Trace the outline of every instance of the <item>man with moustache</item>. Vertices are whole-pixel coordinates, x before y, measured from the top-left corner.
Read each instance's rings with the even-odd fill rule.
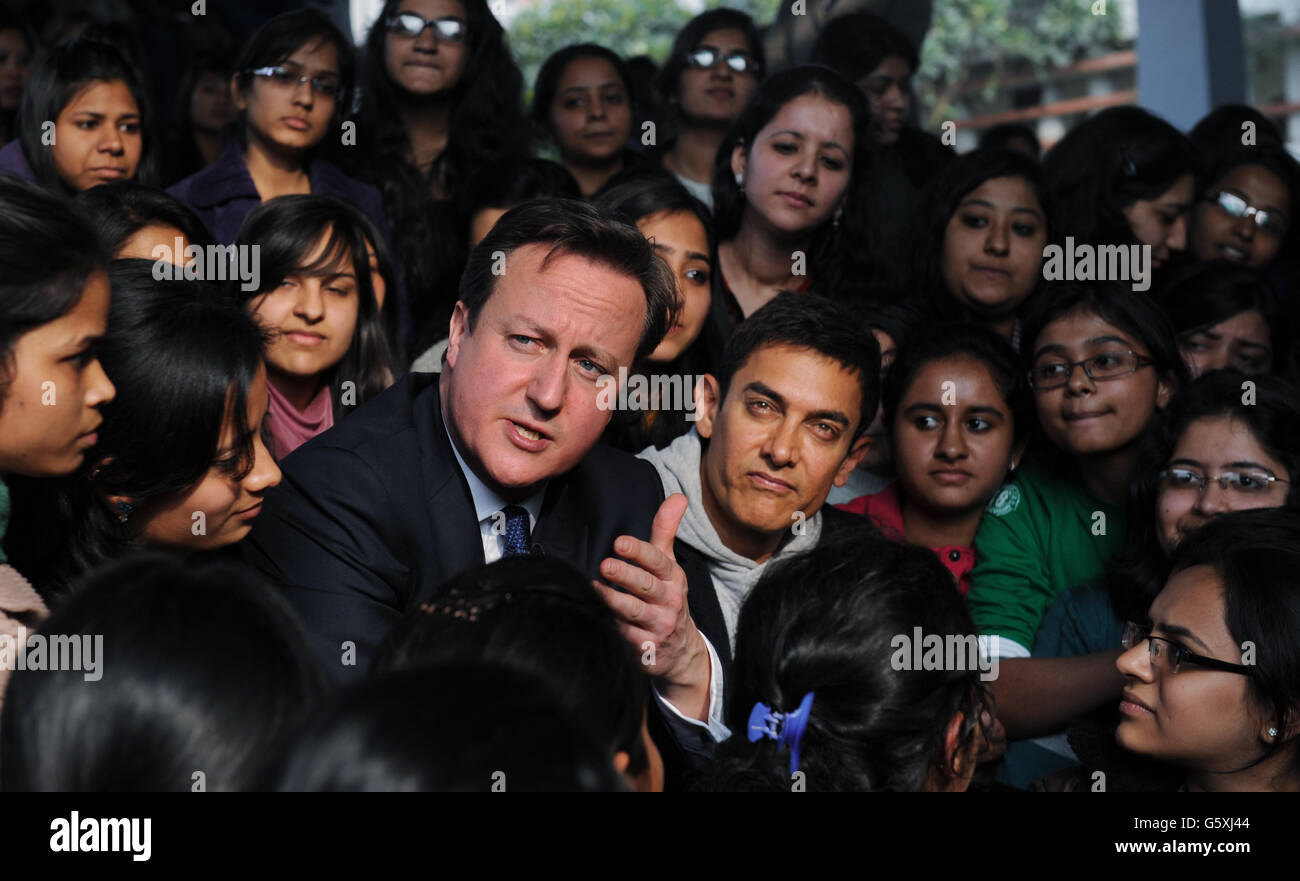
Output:
[[[740,606],[769,563],[812,548],[831,536],[855,529],[868,541],[880,537],[869,521],[824,504],[831,487],[844,484],[870,446],[865,430],[876,410],[880,389],[880,351],[872,333],[843,307],[813,293],[781,293],[738,326],[727,345],[717,377],[705,375],[696,386],[697,426],[664,449],[649,448],[638,455],[656,467],[666,493],[684,493],[690,504],[676,533],[674,555],[689,577],[689,608],[695,626],[709,639],[711,665],[708,721],[677,728],[678,738],[696,756],[708,755],[711,740],[724,739],[722,690],[735,639]],[[629,622],[641,612],[638,598],[605,590],[611,606]],[[700,707],[704,695],[688,703]]]

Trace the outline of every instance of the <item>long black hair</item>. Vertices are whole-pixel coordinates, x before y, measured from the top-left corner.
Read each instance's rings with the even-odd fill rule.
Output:
[[[969,649],[975,643],[975,627],[950,575],[929,549],[854,535],[779,562],[766,570],[740,610],[734,665],[728,682],[727,721],[734,735],[721,746],[711,786],[715,790],[790,791],[790,755],[771,740],[747,742],[748,718],[756,703],[763,702],[779,713],[794,711],[809,692],[815,695],[801,745],[800,765],[808,790],[919,791],[952,773],[945,770],[948,725],[959,713],[963,716],[956,751],[965,755],[977,741],[979,719],[989,703],[972,651],[965,669],[901,669],[893,665],[900,634],[910,641],[917,630],[949,639],[958,636]]]
[[[44,623],[42,633],[51,640],[72,637],[84,648],[91,638],[100,644],[94,670],[17,671],[8,685],[0,731],[0,789],[7,791],[197,791],[238,791],[254,787],[260,771],[295,727],[326,694],[326,680],[291,609],[260,577],[242,565],[201,563],[151,551],[104,568]]]
[[[413,335],[409,348],[415,353],[446,336],[460,274],[465,265],[467,217],[456,208],[466,202],[463,190],[473,175],[495,159],[527,152],[528,134],[522,111],[523,76],[507,44],[506,34],[484,0],[460,0],[466,12],[469,54],[462,75],[449,97],[452,105],[447,145],[426,176],[408,162],[410,142],[401,111],[401,88],[390,79],[386,67],[387,19],[396,12],[402,0],[387,0],[365,39],[360,79],[362,89],[356,158],[349,166],[358,177],[376,186],[381,192],[390,229],[402,231],[396,238],[394,261],[401,266],[411,302]],[[445,179],[450,204],[438,205],[429,193],[432,181]]]
[[[298,737],[281,762],[271,787],[279,791],[352,792],[624,791],[624,786],[598,740],[572,711],[562,705],[538,678],[516,668],[480,661],[455,661],[424,668],[397,671],[344,692],[302,726]]]
[[[71,190],[61,179],[55,167],[52,150],[43,143],[44,123],[57,119],[70,101],[92,82],[124,82],[138,107],[143,142],[141,155],[134,179],[148,185],[157,183],[156,158],[152,134],[153,121],[147,93],[139,73],[125,56],[114,46],[93,39],[76,38],[38,54],[32,66],[17,117],[18,140],[37,181],[58,194],[71,194]]]
[[[1065,233],[1086,244],[1130,244],[1138,242],[1122,212],[1136,201],[1154,199],[1167,192],[1182,176],[1199,174],[1199,157],[1190,140],[1166,121],[1138,107],[1115,107],[1104,110],[1074,128],[1046,154],[1042,166]]]
[[[260,246],[260,285],[257,291],[239,291],[246,305],[276,288],[289,275],[326,275],[341,265],[350,267],[357,281],[358,313],[352,340],[344,356],[325,379],[331,395],[335,420],[390,386],[397,374],[388,332],[375,299],[366,247],[368,239],[377,254],[385,254],[383,241],[371,221],[355,206],[333,197],[310,195],[291,195],[269,200],[253,210],[243,223],[236,241],[236,247]],[[343,393],[338,379],[355,383],[355,400]],[[318,244],[327,237],[326,246],[317,260],[309,264],[308,259]],[[393,297],[384,300],[387,310]]]
[[[842,206],[843,214],[838,225],[828,219],[822,228],[814,233],[809,260],[818,290],[834,298],[846,280],[859,279],[870,275],[870,267],[858,266],[854,257],[861,249],[855,245],[871,236],[868,220],[868,172],[872,148],[869,105],[858,88],[829,68],[808,65],[793,68],[774,75],[761,84],[724,139],[715,158],[712,185],[716,236],[719,243],[731,240],[739,230],[746,205],[746,198],[731,169],[731,157],[736,146],[741,143],[750,152],[758,134],[785,105],[802,96],[815,94],[846,107],[850,114],[854,139],[850,183]]]
[[[264,335],[254,319],[226,296],[215,282],[155,280],[152,260],[114,260],[109,270],[112,293],[107,332],[96,347],[99,361],[119,393],[104,409],[97,443],[77,473],[40,490],[45,499],[40,515],[17,519],[13,525],[29,538],[12,549],[27,558],[32,582],[53,602],[69,591],[86,573],[107,560],[121,558],[140,542],[150,506],[183,494],[203,478],[218,459],[223,427],[229,418],[235,427],[231,479],[239,480],[254,467],[256,426],[246,423],[250,390],[263,363]],[[117,495],[132,499],[139,513],[123,524],[109,509],[106,498]]]
[[[64,202],[37,185],[10,175],[0,175],[0,302],[0,408],[12,373],[12,350],[19,337],[70,312],[79,303],[89,277],[105,264],[105,253],[93,229]]]
[[[1197,421],[1226,416],[1248,427],[1256,442],[1274,459],[1284,464],[1291,484],[1285,502],[1288,507],[1300,507],[1300,391],[1277,375],[1247,376],[1233,369],[1214,370],[1192,382],[1175,397],[1144,436],[1130,487],[1130,500],[1124,548],[1106,563],[1106,582],[1113,606],[1121,620],[1143,620],[1147,608],[1162,588],[1170,572],[1170,564],[1157,539],[1155,509],[1158,492],[1158,473],[1166,467],[1182,435]],[[1244,403],[1243,383],[1253,383],[1254,396]]]

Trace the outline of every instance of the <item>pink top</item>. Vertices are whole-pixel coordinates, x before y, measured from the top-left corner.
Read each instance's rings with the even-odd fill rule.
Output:
[[[274,455],[277,460],[282,459],[305,442],[331,428],[335,424],[329,386],[324,386],[304,411],[299,411],[277,390],[274,384],[268,382],[269,402],[267,422],[274,440]]]
[[[835,505],[840,509],[865,516],[871,519],[885,537],[900,542],[905,541],[903,517],[897,483],[895,482],[876,494],[863,496],[846,503]],[[975,564],[975,554],[972,548],[953,545],[931,549],[952,574],[960,593],[965,597],[970,587],[969,575]]]

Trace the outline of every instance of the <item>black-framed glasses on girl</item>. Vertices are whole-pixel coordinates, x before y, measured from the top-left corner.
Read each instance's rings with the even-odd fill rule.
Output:
[[[1193,653],[1177,642],[1167,638],[1152,635],[1151,627],[1131,622],[1126,622],[1122,638],[1122,644],[1125,649],[1131,649],[1144,640],[1148,643],[1148,650],[1152,664],[1167,673],[1176,674],[1183,665],[1197,666],[1207,669],[1244,675],[1249,675],[1250,668],[1245,665],[1233,663]]]

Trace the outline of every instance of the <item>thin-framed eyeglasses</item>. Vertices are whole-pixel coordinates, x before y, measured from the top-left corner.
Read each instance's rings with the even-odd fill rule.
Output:
[[[310,83],[313,92],[329,99],[337,98],[341,90],[341,84],[337,77],[329,75],[318,75],[311,78],[283,65],[262,67],[247,71],[254,76],[267,78],[274,84],[285,89],[296,89],[304,83]]]
[[[417,37],[427,28],[433,29],[436,38],[449,43],[462,43],[467,37],[467,26],[465,20],[452,16],[445,16],[435,19],[425,19],[420,15],[409,12],[402,12],[388,17],[385,23],[391,33],[408,37]]]
[[[1130,350],[1105,352],[1080,361],[1067,361],[1062,359],[1044,360],[1036,363],[1029,373],[1029,384],[1036,390],[1048,390],[1068,385],[1076,367],[1082,367],[1088,378],[1095,381],[1113,380],[1135,372],[1154,363],[1152,359]]]
[[[1234,219],[1239,219],[1243,217],[1252,218],[1256,227],[1262,231],[1279,238],[1285,235],[1289,224],[1286,217],[1274,211],[1261,210],[1250,204],[1238,194],[1225,190],[1212,194],[1206,201],[1216,204],[1225,214]]]
[[[727,67],[736,73],[743,74],[748,73],[758,75],[758,64],[756,59],[745,51],[735,50],[724,54],[720,48],[706,45],[702,45],[686,55],[686,61],[693,68],[705,70],[715,67],[719,61],[724,61]]]
[[[1130,650],[1140,642],[1146,640],[1148,644],[1148,651],[1153,664],[1166,672],[1177,674],[1183,664],[1224,672],[1249,675],[1249,666],[1229,662],[1196,654],[1174,641],[1166,638],[1152,635],[1150,627],[1131,622],[1126,622],[1122,638],[1123,647]]]
[[[1207,475],[1186,467],[1170,467],[1159,472],[1158,477],[1162,486],[1168,491],[1188,491],[1195,490],[1199,496],[1205,492],[1210,482],[1217,482],[1223,492],[1243,496],[1256,497],[1268,494],[1274,483],[1290,484],[1288,480],[1257,470],[1239,470],[1225,471],[1215,475]]]

